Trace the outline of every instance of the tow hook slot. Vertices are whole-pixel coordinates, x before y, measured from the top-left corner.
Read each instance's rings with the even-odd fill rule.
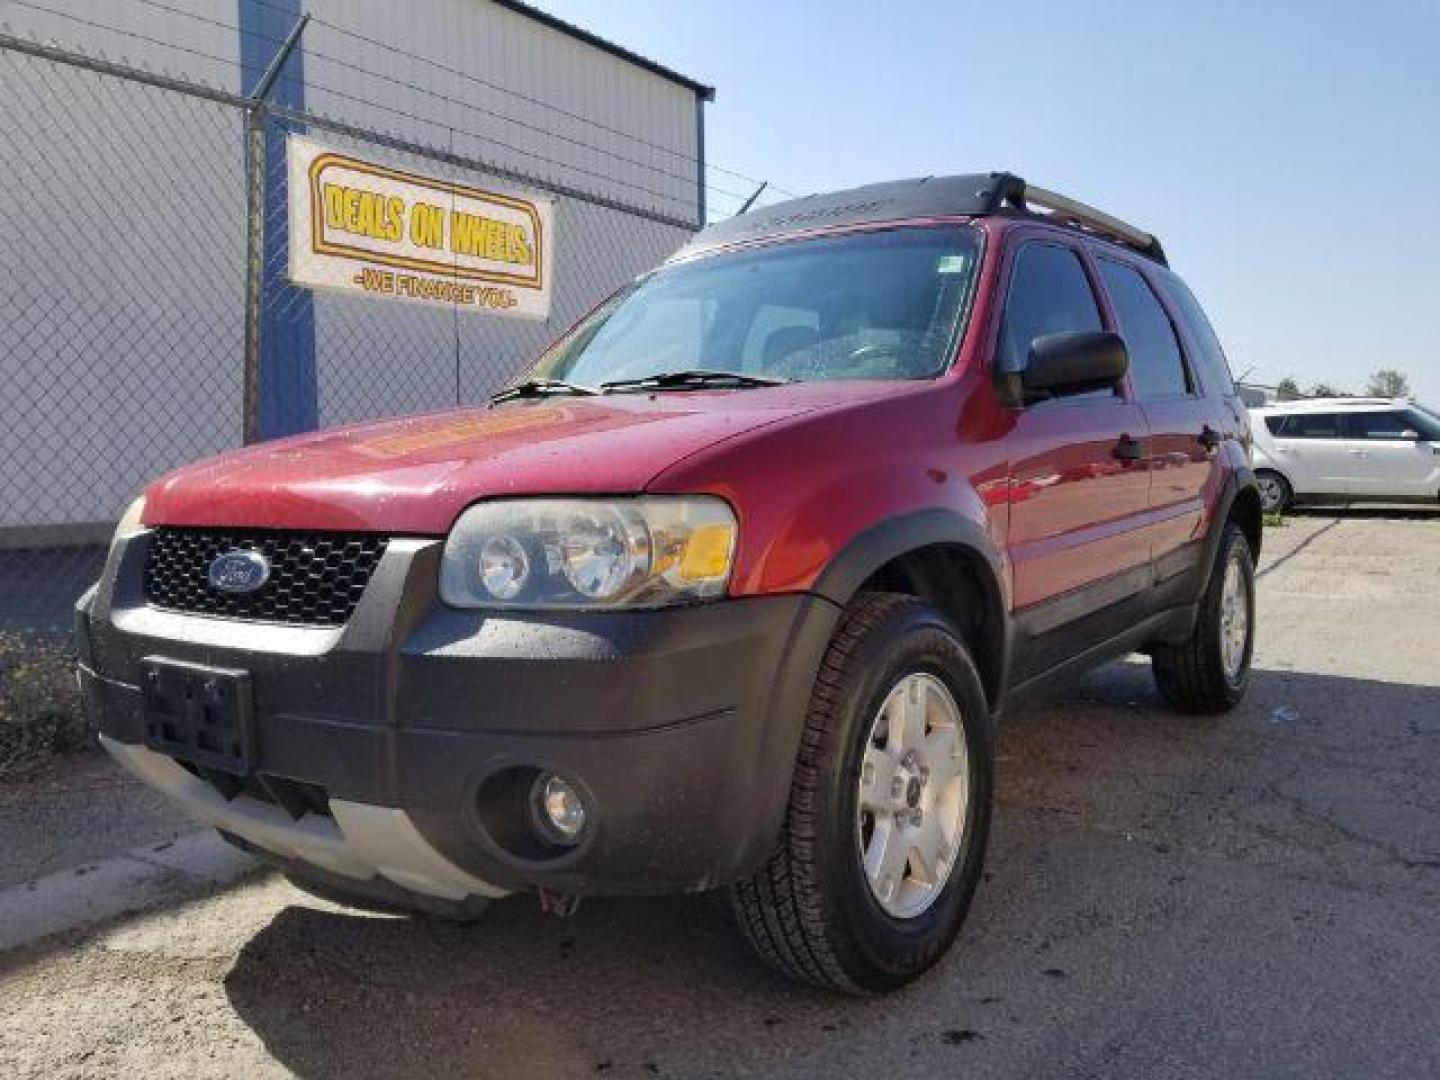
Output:
[[[543,888],[539,888],[538,895],[541,911],[562,918],[568,918],[576,914],[582,898],[579,894],[569,894],[559,893]]]

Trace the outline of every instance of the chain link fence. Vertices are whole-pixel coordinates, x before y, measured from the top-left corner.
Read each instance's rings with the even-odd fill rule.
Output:
[[[310,426],[327,427],[376,417],[479,403],[532,360],[546,343],[621,283],[671,254],[695,226],[686,217],[584,190],[465,156],[475,142],[452,138],[432,146],[81,53],[0,33],[0,113],[6,180],[0,187],[0,225],[6,237],[6,284],[0,296],[0,640],[66,640],[71,604],[98,573],[112,525],[147,481],[198,458],[238,447],[256,432],[257,363],[272,394],[309,382]],[[426,176],[489,190],[533,189],[553,200],[558,244],[551,315],[543,321],[498,318],[447,308],[296,288],[285,279],[287,209],[283,140],[292,132],[323,140],[340,151]],[[282,346],[303,339],[304,349],[259,348],[265,337]]]

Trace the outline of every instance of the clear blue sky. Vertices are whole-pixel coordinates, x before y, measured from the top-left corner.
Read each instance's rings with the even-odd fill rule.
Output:
[[[672,0],[536,0],[547,10],[717,87],[706,121],[709,160],[805,193],[891,178],[1005,168],[1116,213],[1157,233],[1219,328],[1235,371],[1269,383],[1292,373],[1306,386],[1320,378],[1360,392],[1368,373],[1382,366],[1405,370],[1422,399],[1440,406],[1440,0],[1340,2],[1031,2],[1013,5],[960,2],[772,2],[676,3]],[[731,188],[739,182],[714,173],[713,182]]]

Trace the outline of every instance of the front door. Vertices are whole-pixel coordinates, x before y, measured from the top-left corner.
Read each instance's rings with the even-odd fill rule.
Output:
[[[1344,416],[1345,447],[1352,460],[1357,495],[1376,500],[1434,500],[1440,497],[1440,430],[1423,415],[1398,409],[1349,413]]]

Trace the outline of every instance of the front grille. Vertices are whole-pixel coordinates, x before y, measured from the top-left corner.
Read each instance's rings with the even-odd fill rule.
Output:
[[[387,539],[372,534],[165,527],[152,533],[144,567],[144,590],[147,603],[160,609],[238,619],[291,624],[341,626],[349,619],[385,549]],[[257,552],[270,563],[270,576],[258,590],[250,593],[229,593],[214,588],[209,581],[210,565],[219,555],[234,552]]]

